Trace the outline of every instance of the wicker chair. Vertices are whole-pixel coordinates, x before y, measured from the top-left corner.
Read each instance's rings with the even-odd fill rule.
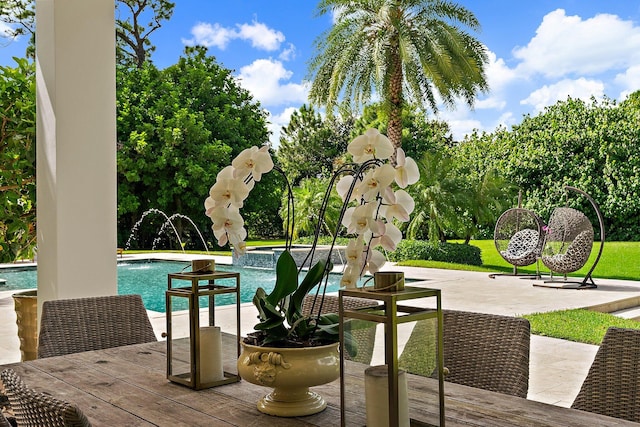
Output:
[[[517,267],[527,266],[536,262],[541,253],[543,241],[543,224],[541,220],[533,211],[522,208],[512,208],[504,212],[497,221],[494,231],[494,243],[497,250],[503,259],[514,267],[513,275],[517,275]]]
[[[0,427],[12,427],[12,425],[7,419],[4,415],[5,414],[0,413]]]
[[[1,380],[7,393],[18,426],[23,427],[77,427],[92,426],[87,418],[77,406],[31,389],[27,387],[13,370],[5,369],[0,375]]]
[[[559,207],[554,209],[549,221],[548,229],[542,254],[542,262],[550,271],[565,274],[579,270],[587,261],[592,249],[594,238],[593,226],[587,217],[580,211],[567,207]]]
[[[358,354],[352,358],[345,354],[346,358],[362,363],[369,364],[372,359],[375,342],[376,328],[373,323],[370,327],[352,330],[351,335],[357,344]],[[347,297],[343,297],[344,309],[354,309],[372,306],[379,303],[375,300]],[[334,313],[339,313],[339,297],[332,295],[325,295],[321,310],[321,314]],[[320,303],[320,296],[316,303],[316,307],[313,308],[314,295],[308,295],[304,298],[302,312],[306,315],[310,315],[312,307],[316,314]]]
[[[572,408],[624,419],[640,423],[640,330],[610,327],[607,331],[588,373],[576,398],[572,404]]]
[[[157,341],[156,337],[140,295],[115,295],[108,296],[47,301],[43,302],[39,338],[38,357],[42,358],[113,347]]]
[[[523,318],[459,311],[443,310],[444,365],[448,372],[445,380],[451,382],[526,398],[528,391],[529,374],[530,326],[529,321]]]

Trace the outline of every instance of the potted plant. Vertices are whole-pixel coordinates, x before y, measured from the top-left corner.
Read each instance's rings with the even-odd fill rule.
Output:
[[[375,129],[370,129],[350,143],[348,149],[354,161],[345,165],[335,172],[326,191],[323,205],[320,210],[314,241],[304,262],[299,267],[290,252],[293,221],[292,208],[288,209],[286,247],[276,263],[276,284],[270,293],[258,287],[253,299],[259,319],[254,331],[242,341],[243,351],[238,361],[238,370],[241,377],[250,382],[275,388],[258,402],[259,410],[273,415],[286,416],[309,415],[323,410],[327,405],[321,396],[309,391],[309,387],[333,381],[339,377],[339,360],[338,345],[339,319],[337,313],[321,314],[328,277],[333,267],[330,261],[331,249],[325,259],[313,262],[323,216],[334,184],[343,201],[339,221],[349,234],[355,235],[346,248],[347,262],[341,282],[342,286],[353,287],[365,272],[374,273],[384,264],[385,258],[376,247],[380,246],[387,250],[394,250],[402,235],[393,220],[407,221],[413,208],[413,200],[405,191],[391,189],[392,182],[402,188],[417,181],[418,171],[415,162],[398,149],[396,153],[396,164],[392,165],[387,161],[395,151],[389,140]],[[247,148],[235,158],[231,165],[220,172],[205,202],[206,213],[213,222],[212,229],[221,246],[231,243],[236,253],[241,254],[246,250],[244,221],[239,211],[250,191],[263,174],[275,169],[283,175],[287,184],[289,208],[293,205],[291,188],[282,170],[274,166],[267,146]],[[303,300],[315,291],[313,306],[310,314],[303,314]],[[345,350],[353,355],[357,350],[351,339],[345,336]],[[334,233],[332,249],[338,233]]]

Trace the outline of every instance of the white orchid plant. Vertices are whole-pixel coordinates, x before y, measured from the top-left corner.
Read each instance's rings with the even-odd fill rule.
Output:
[[[403,222],[408,221],[415,205],[411,196],[403,189],[419,180],[419,172],[416,162],[405,154],[401,148],[396,149],[396,166],[385,162],[393,156],[394,148],[388,138],[375,129],[369,129],[362,135],[357,137],[348,146],[348,151],[359,166],[355,173],[343,176],[337,184],[337,190],[344,203],[350,205],[346,210],[341,222],[346,228],[348,234],[355,235],[350,241],[346,249],[347,264],[341,280],[341,286],[348,288],[356,287],[359,279],[365,273],[376,273],[384,264],[387,258],[375,247],[380,247],[388,251],[394,251],[402,238],[402,233],[394,223],[394,219]],[[400,188],[395,192],[392,186],[394,182]]]
[[[346,248],[347,263],[341,281],[341,287],[355,287],[362,274],[377,272],[385,262],[385,257],[376,247],[393,252],[403,235],[393,221],[408,221],[414,206],[413,199],[403,188],[419,180],[418,167],[413,159],[406,157],[402,149],[394,149],[388,138],[375,129],[369,129],[349,143],[348,150],[355,163],[344,166],[334,174],[319,215],[322,220],[335,179],[340,178],[335,188],[343,201],[340,222],[353,237]],[[336,314],[306,316],[302,314],[302,304],[306,295],[314,288],[323,296],[329,272],[334,268],[328,258],[319,261],[310,267],[303,280],[298,285],[298,277],[307,260],[311,266],[319,232],[318,226],[314,243],[303,265],[298,267],[290,252],[290,232],[287,236],[287,248],[278,259],[276,267],[276,285],[269,295],[263,288],[258,288],[253,301],[259,313],[260,322],[254,327],[260,336],[260,345],[272,344],[286,345],[296,342],[337,342],[338,319]],[[230,165],[220,172],[205,202],[206,215],[211,218],[213,231],[220,247],[230,243],[238,255],[245,254],[247,233],[240,210],[250,191],[263,175],[275,168],[267,146],[259,148],[254,146],[241,152]],[[348,351],[353,355],[355,348],[347,337],[345,341]],[[312,312],[321,313],[322,299],[319,304],[313,304]],[[396,164],[388,163],[395,150]],[[290,204],[292,193],[287,181]],[[395,192],[392,186],[394,182],[398,188]],[[319,286],[324,278],[324,287]]]

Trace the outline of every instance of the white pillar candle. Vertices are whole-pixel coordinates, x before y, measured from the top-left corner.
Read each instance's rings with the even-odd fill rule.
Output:
[[[200,379],[201,383],[207,383],[224,379],[223,365],[222,360],[222,351],[221,332],[220,327],[214,326],[200,328]]]
[[[385,427],[389,426],[389,412],[388,367],[384,365],[368,367],[365,371],[365,391],[366,413],[366,423],[367,427]],[[409,426],[407,377],[404,370],[398,370],[398,411],[399,417],[397,425],[403,427]]]

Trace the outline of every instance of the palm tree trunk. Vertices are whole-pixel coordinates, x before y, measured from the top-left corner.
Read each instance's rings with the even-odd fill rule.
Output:
[[[391,50],[390,59],[391,76],[389,81],[388,92],[388,96],[389,120],[387,130],[387,135],[396,150],[391,158],[391,164],[396,166],[396,154],[397,148],[401,147],[402,139],[402,115],[403,101],[402,90],[403,74],[401,57],[399,49],[399,40],[396,49]]]

